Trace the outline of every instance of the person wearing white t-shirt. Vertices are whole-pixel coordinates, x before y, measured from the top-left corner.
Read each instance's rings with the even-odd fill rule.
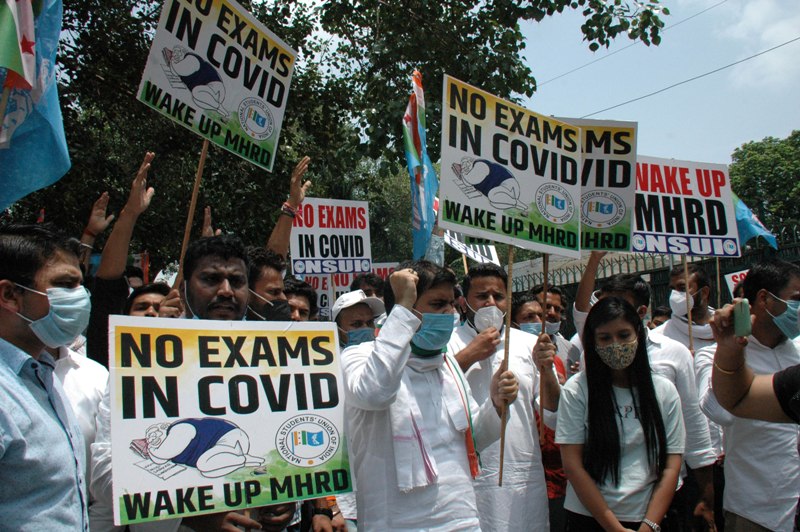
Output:
[[[687,500],[688,495],[680,482],[678,491],[672,502],[670,512],[679,530],[688,530],[691,525],[685,517],[690,513],[703,519],[710,527],[715,521],[713,509],[714,505],[713,468],[717,457],[711,442],[707,421],[699,406],[692,356],[687,347],[658,333],[650,331],[646,336],[647,353],[653,372],[665,377],[673,383],[681,399],[681,407],[686,429],[686,438],[684,458],[686,466],[692,470],[697,481],[699,494],[698,500]],[[621,297],[633,305],[642,320],[646,316],[650,300],[650,287],[638,274],[617,274],[606,279],[600,290],[594,294],[594,287],[598,266],[605,252],[592,252],[578,288],[573,313],[576,328],[581,334],[593,296],[599,299],[610,296]],[[682,467],[681,479],[687,475]]]
[[[800,458],[797,451],[798,425],[756,420],[769,410],[769,404],[756,401],[746,401],[741,391],[755,387],[753,375],[769,375],[800,363],[800,353],[794,340],[800,333],[798,325],[798,310],[800,306],[800,268],[790,263],[775,260],[754,265],[743,283],[743,290],[751,309],[752,333],[748,338],[734,336],[731,306],[717,311],[712,322],[718,344],[699,351],[698,356],[713,356],[712,385],[701,398],[701,406],[706,414],[724,427],[726,448],[725,467],[726,486],[723,500],[726,530],[739,531],[747,530],[789,532],[794,529],[795,510],[800,492]]]
[[[593,531],[608,530],[622,531],[643,530],[661,531],[661,523],[674,496],[681,466],[685,437],[679,399],[676,389],[666,378],[651,374],[645,342],[645,328],[635,308],[621,297],[607,297],[598,302],[588,314],[583,337],[586,369],[565,383],[558,409],[556,443],[561,445],[562,460],[569,483],[565,505],[567,512],[567,530]]]

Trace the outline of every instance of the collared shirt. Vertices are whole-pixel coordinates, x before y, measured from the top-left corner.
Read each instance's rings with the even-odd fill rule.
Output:
[[[65,530],[74,531],[88,531],[88,523],[86,497],[84,441],[79,427],[59,381],[54,376],[55,360],[45,352],[40,355],[38,361],[12,344],[0,339],[0,523],[4,529],[19,531]]]
[[[539,373],[533,362],[532,351],[538,339],[534,336],[513,328],[510,331],[510,342],[508,370],[513,372],[519,383],[518,398],[509,407],[511,411],[507,424],[505,443],[503,486],[498,486],[500,454],[500,441],[496,441],[481,453],[482,474],[474,481],[481,527],[484,532],[499,530],[549,530],[547,489],[534,414],[539,397]],[[481,404],[490,399],[490,382],[505,356],[505,333],[501,330],[499,343],[491,356],[472,365],[465,374],[476,401]],[[448,344],[448,352],[454,356],[470,344],[476,337],[478,333],[468,322],[455,329]]]
[[[86,456],[86,480],[91,478],[90,460],[91,452],[90,446],[95,441],[97,412],[108,382],[109,373],[107,369],[84,354],[80,354],[68,347],[59,347],[59,359],[56,361],[54,373],[62,384],[63,389],[72,409],[82,433],[84,439]]]
[[[387,531],[413,531],[480,530],[476,503],[465,444],[465,433],[457,429],[448,411],[447,402],[461,398],[445,396],[445,380],[453,380],[453,375],[444,367],[427,371],[416,371],[408,366],[411,339],[421,321],[405,308],[397,305],[390,313],[377,339],[344,349],[342,360],[346,394],[347,421],[352,470],[357,479],[358,528]],[[401,391],[414,397],[420,411],[418,430],[428,443],[438,471],[438,477],[432,484],[407,491],[399,490],[391,418],[393,413],[400,415],[396,399]],[[490,400],[479,406],[466,383],[478,452],[499,438],[500,420]],[[457,377],[462,375],[456,364],[454,369]]]
[[[713,388],[708,387],[701,398],[701,406],[709,418],[723,426],[726,447],[725,468],[725,487],[723,499],[724,509],[754,522],[770,530],[790,532],[794,529],[794,519],[800,488],[800,457],[798,457],[797,444],[800,429],[797,425],[788,423],[774,423],[735,417],[721,406],[714,395]],[[754,336],[750,336],[746,350],[747,364],[756,375],[768,375],[800,363],[800,352],[793,341],[784,341],[771,349],[757,340]],[[698,352],[697,357],[712,358],[717,346],[713,345]]]

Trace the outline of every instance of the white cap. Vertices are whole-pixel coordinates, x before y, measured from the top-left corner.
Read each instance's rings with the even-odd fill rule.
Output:
[[[384,304],[379,298],[373,297],[368,297],[363,290],[359,289],[341,295],[335,302],[331,311],[332,320],[335,321],[340,312],[345,309],[360,303],[367,304],[372,311],[374,318],[386,312]]]

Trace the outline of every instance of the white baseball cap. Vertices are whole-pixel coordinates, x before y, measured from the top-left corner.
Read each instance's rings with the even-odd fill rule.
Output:
[[[362,289],[352,291],[341,295],[335,302],[331,311],[332,320],[335,321],[340,312],[345,309],[360,303],[364,303],[368,305],[372,311],[375,318],[385,312],[385,308],[384,304],[379,298],[373,297],[368,297]]]

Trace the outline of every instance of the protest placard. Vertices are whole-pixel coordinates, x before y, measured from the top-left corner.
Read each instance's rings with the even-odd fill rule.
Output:
[[[581,174],[581,250],[630,251],[633,210],[636,190],[635,172],[636,164],[637,122],[561,118],[565,121],[582,129],[583,163]]]
[[[298,210],[294,220],[290,248],[292,260],[292,268],[295,275],[302,276],[314,274],[359,273],[370,272],[372,268],[369,225],[368,203],[361,201],[338,200],[325,198],[306,198]]]
[[[329,323],[304,322],[292,323],[192,320],[111,316],[109,327],[111,354],[110,389],[114,516],[119,525],[274,504],[350,491],[352,487],[344,428],[344,391],[337,351],[338,339],[335,327]]]
[[[736,286],[744,280],[748,273],[750,269],[746,270],[743,270],[728,274],[724,276],[725,281],[730,294],[733,297],[734,290]]]
[[[685,255],[731,257],[740,255],[738,235],[727,165],[694,162],[639,156],[637,160],[637,187],[632,245],[633,251],[651,253]]]
[[[578,257],[580,248],[580,177],[582,164],[580,128],[533,112],[445,75],[443,92],[442,145],[439,222],[440,227],[469,235],[549,253]]]
[[[165,0],[138,92],[138,99],[160,113],[217,145],[267,170],[272,170],[297,53],[233,0],[199,0],[195,1]]]
[[[499,266],[500,264],[495,246],[488,240],[471,237],[469,237],[453,231],[447,230],[444,236],[444,242],[460,253],[479,263],[492,263]]]
[[[359,274],[355,274],[341,273],[343,274],[321,275],[307,275],[303,277],[303,280],[313,287],[317,294],[317,302],[319,310],[318,319],[321,321],[330,320],[330,308],[337,298],[343,294],[350,291],[351,285],[354,279]],[[379,276],[385,281],[388,277],[395,269],[399,262],[386,262],[376,263],[372,262],[372,272]]]

